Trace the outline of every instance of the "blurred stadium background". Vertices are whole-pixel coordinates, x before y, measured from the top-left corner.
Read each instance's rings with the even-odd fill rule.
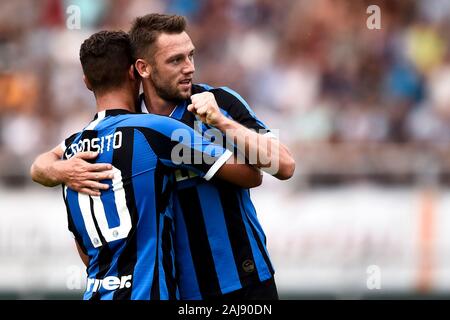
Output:
[[[264,185],[253,191],[253,198],[268,237],[269,249],[277,271],[276,275],[281,298],[407,298],[450,297],[450,83],[450,0],[391,0],[387,1],[343,0],[137,0],[133,1],[79,0],[8,0],[0,2],[0,299],[80,299],[84,284],[84,271],[67,228],[66,215],[59,188],[47,189],[33,184],[28,175],[29,167],[37,154],[51,148],[90,120],[94,109],[94,100],[83,84],[78,52],[81,41],[99,29],[128,29],[133,18],[151,12],[177,13],[188,17],[190,34],[196,47],[196,82],[230,86],[245,97],[259,117],[271,127],[280,129],[280,137],[295,153],[297,168],[295,176],[287,182],[281,182],[266,175]],[[366,25],[368,5],[381,7],[381,30],[369,30]],[[69,5],[81,8],[81,29],[68,29]]]

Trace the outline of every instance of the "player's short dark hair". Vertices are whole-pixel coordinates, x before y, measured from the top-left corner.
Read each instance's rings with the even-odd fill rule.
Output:
[[[92,35],[82,43],[80,50],[80,59],[83,71],[91,86],[93,91],[98,92],[120,87],[126,80],[128,70],[134,63],[129,35],[125,32],[121,31],[101,31]]]
[[[160,14],[153,13],[142,16],[135,19],[129,32],[130,38],[134,53],[136,58],[151,58],[148,54],[149,49],[152,47],[161,33],[178,34],[186,30],[186,20],[183,16]]]

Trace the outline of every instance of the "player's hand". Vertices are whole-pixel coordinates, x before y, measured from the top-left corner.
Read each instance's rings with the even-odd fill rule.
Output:
[[[212,126],[216,126],[220,123],[226,118],[221,112],[218,106],[214,96],[211,92],[202,92],[204,93],[195,94],[191,96],[192,103],[187,107],[188,111],[192,112],[199,117],[201,121],[207,124]]]
[[[53,169],[57,174],[59,179],[70,188],[78,192],[94,196],[100,196],[100,190],[107,190],[110,185],[101,183],[99,181],[113,178],[112,165],[107,163],[97,163],[93,164],[86,161],[87,160],[95,159],[99,154],[96,152],[80,152],[70,159],[68,160],[58,161],[53,165]]]

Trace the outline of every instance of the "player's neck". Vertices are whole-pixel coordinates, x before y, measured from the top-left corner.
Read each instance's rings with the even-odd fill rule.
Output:
[[[105,110],[118,109],[122,109],[130,111],[135,113],[135,101],[132,94],[124,90],[112,90],[106,93],[100,95],[96,95],[97,113]]]
[[[172,112],[175,107],[176,107],[176,103],[162,99],[156,92],[153,86],[143,82],[145,106],[146,106],[148,112],[153,114],[169,116]]]

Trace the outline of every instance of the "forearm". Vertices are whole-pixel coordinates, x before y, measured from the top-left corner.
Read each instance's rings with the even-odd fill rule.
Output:
[[[227,139],[233,142],[239,150],[251,164],[266,171],[271,174],[280,179],[287,179],[291,177],[295,168],[295,163],[288,149],[280,143],[278,139],[263,135],[253,131],[230,119],[224,117],[216,126],[220,130],[226,135]]]
[[[31,167],[30,173],[33,180],[34,181],[42,185],[49,187],[53,187],[62,183],[58,174],[58,170],[55,170],[55,164],[59,161],[59,157],[55,152],[50,151],[45,153],[38,156],[34,162]]]
[[[249,165],[243,164],[238,164],[236,157],[232,157],[218,170],[217,175],[218,177],[239,186],[243,188],[253,188],[261,185],[262,181],[262,174],[259,169]]]

